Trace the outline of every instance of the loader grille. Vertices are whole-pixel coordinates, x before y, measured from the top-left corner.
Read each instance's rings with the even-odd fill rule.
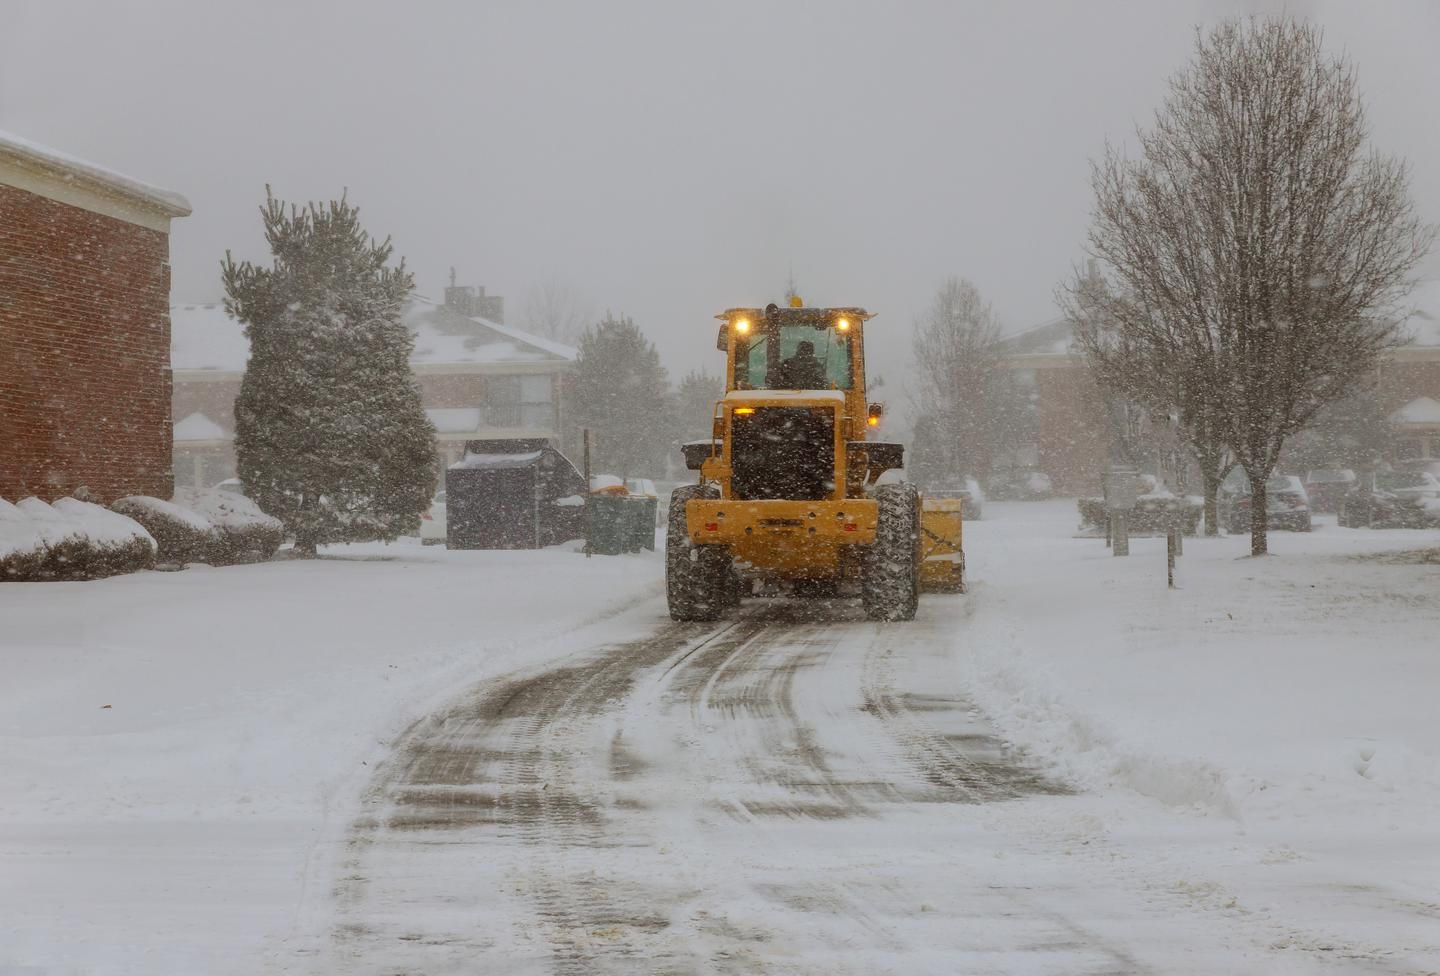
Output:
[[[829,409],[806,407],[759,407],[751,414],[735,414],[732,418],[731,458],[732,490],[735,498],[745,500],[780,499],[816,501],[831,497],[836,481],[834,439],[835,412]]]

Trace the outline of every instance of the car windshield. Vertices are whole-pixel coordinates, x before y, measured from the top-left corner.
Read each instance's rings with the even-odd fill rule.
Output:
[[[851,388],[851,344],[849,335],[832,326],[801,324],[781,324],[756,335],[749,343],[744,355],[737,357],[738,383],[747,389],[847,389]]]

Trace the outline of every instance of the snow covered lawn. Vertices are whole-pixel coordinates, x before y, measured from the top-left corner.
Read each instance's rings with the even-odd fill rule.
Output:
[[[623,611],[658,594],[663,569],[654,555],[586,559],[574,551],[450,552],[412,542],[331,549],[332,558],[168,573],[148,572],[93,583],[0,584],[0,972],[214,973],[255,971],[260,943],[291,928],[303,899],[308,858],[326,829],[343,824],[386,740],[453,692],[491,674],[560,655],[637,629]]]
[[[1143,846],[1217,910],[1283,916],[1302,944],[1306,927],[1322,924],[1376,950],[1421,941],[1420,933],[1440,931],[1440,567],[1398,560],[1394,552],[1440,546],[1440,532],[1342,529],[1318,519],[1314,533],[1271,533],[1272,557],[1248,559],[1248,538],[1186,539],[1175,592],[1166,590],[1164,539],[1133,539],[1130,557],[1113,558],[1100,539],[1076,539],[1074,502],[987,505],[987,521],[966,525],[973,613],[958,639],[975,695],[1004,732],[1084,788],[1110,797],[1099,833],[1116,847]]]

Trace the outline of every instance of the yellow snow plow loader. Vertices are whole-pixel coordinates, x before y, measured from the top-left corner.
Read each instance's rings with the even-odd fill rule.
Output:
[[[903,445],[879,439],[883,407],[866,399],[863,333],[871,314],[857,307],[808,307],[794,298],[789,307],[731,308],[720,314],[719,348],[727,353],[724,396],[715,406],[711,437],[683,445],[687,467],[700,473],[698,484],[680,486],[672,493],[666,545],[668,606],[676,620],[713,620],[759,586],[765,592],[784,590],[798,596],[837,596],[856,589],[869,619],[910,620],[916,611],[922,579],[952,590],[963,589],[960,519],[954,503],[925,507],[917,489],[903,478]]]

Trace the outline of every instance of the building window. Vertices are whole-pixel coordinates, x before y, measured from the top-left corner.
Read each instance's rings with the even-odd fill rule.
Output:
[[[486,401],[483,412],[483,426],[495,428],[527,428],[547,431],[554,427],[553,382],[551,374],[531,374],[527,375],[505,375],[488,378],[486,385]]]

